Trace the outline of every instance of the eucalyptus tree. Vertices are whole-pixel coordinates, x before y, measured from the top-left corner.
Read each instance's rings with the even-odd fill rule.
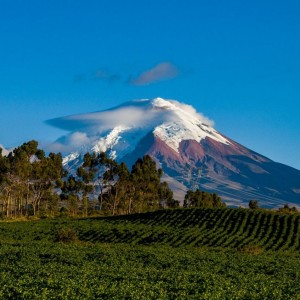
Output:
[[[142,158],[138,159],[135,163],[132,168],[131,175],[131,180],[135,188],[134,211],[139,212],[147,210],[153,210],[163,206],[166,203],[171,203],[173,198],[173,194],[166,182],[161,182],[161,178],[163,173],[162,169],[157,169],[156,163],[152,159],[149,155],[146,155]]]
[[[83,164],[77,170],[77,179],[82,185],[82,198],[86,198],[88,194],[92,194],[97,195],[99,201],[99,206],[101,211],[107,198],[107,197],[112,198],[113,194],[113,188],[118,179],[117,176],[117,171],[118,165],[116,161],[108,157],[104,151],[98,154],[94,153],[86,153],[83,158]]]
[[[28,214],[30,206],[32,208],[32,212],[34,215],[38,212],[42,199],[45,203],[48,201],[49,195],[54,193],[55,184],[65,175],[62,165],[62,159],[61,154],[50,153],[47,157],[44,151],[38,148],[38,142],[32,140],[16,148],[5,157],[1,155],[0,160],[0,174],[2,206],[5,206],[6,216],[14,215],[17,216],[23,214]]]

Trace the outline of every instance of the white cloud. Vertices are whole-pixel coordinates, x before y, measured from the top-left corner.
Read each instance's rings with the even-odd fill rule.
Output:
[[[179,109],[180,107],[183,111],[187,112],[192,115],[196,118],[200,120],[204,123],[210,126],[214,126],[214,121],[208,118],[202,114],[197,112],[195,108],[193,106],[183,103],[180,102],[175,100],[168,100],[175,104]]]
[[[62,137],[46,148],[48,151],[61,152],[64,154],[79,150],[94,144],[102,137],[106,135],[113,129],[117,127],[121,128],[125,132],[129,129],[139,132],[147,133],[151,130],[165,122],[176,122],[181,116],[187,120],[196,119],[208,125],[212,126],[213,122],[195,110],[192,106],[173,100],[165,100],[161,98],[157,98],[152,100],[141,100],[128,102],[108,110],[92,113],[75,115],[49,120],[46,122],[53,126],[70,131],[70,134]]]
[[[129,83],[133,85],[146,85],[159,81],[164,80],[171,79],[175,77],[179,74],[178,68],[176,66],[169,62],[163,62],[158,64],[152,68],[143,72],[140,74],[135,78],[129,80]]]
[[[77,149],[77,150],[92,142],[92,139],[88,135],[86,132],[78,132],[76,131],[60,138],[55,142],[47,146],[46,147],[47,151],[52,152],[59,152],[66,153],[71,152]]]

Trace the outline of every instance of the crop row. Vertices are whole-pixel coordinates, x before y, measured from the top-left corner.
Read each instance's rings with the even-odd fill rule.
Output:
[[[202,246],[232,248],[237,248],[249,245],[255,245],[267,250],[300,250],[300,215],[287,215],[270,212],[241,209],[177,209],[175,210],[166,210],[126,216],[89,218],[83,219],[50,220],[16,223],[0,223],[0,233],[2,240],[7,242],[15,240],[21,241],[53,240],[58,228],[65,227],[71,228],[76,231],[80,240],[91,242],[145,244],[161,243],[173,246]]]
[[[96,242],[126,242],[136,244],[141,244],[162,243],[174,246],[186,246],[184,245],[217,247],[230,248],[238,248],[247,245],[256,245],[268,250],[300,250],[300,216],[279,214],[260,211],[254,211],[239,209],[189,209],[185,210],[175,210],[161,211],[137,215],[116,218],[111,218],[91,220],[83,226],[77,226],[81,239]]]

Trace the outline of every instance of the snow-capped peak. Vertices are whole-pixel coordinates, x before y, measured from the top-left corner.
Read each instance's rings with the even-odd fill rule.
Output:
[[[212,122],[196,112],[196,110],[191,106],[174,101],[169,101],[161,98],[157,98],[153,100],[154,106],[164,108],[173,111],[175,116],[174,120],[167,121],[158,126],[154,130],[154,135],[158,137],[174,150],[178,152],[180,142],[183,140],[195,140],[199,142],[202,139],[209,137],[215,140],[227,144],[231,143],[221,135],[210,125]]]
[[[102,151],[108,151],[113,158],[121,158],[134,150],[140,139],[150,132],[163,141],[174,150],[178,152],[180,142],[184,140],[195,140],[199,142],[207,137],[226,144],[231,143],[226,139],[213,128],[213,122],[199,113],[192,106],[173,100],[168,100],[161,98],[155,98],[150,100],[141,100],[131,101],[110,109],[98,112],[69,116],[48,121],[51,125],[71,131],[69,135],[62,137],[53,144],[51,150],[61,151],[67,155],[63,162],[68,163],[88,151],[98,153]]]

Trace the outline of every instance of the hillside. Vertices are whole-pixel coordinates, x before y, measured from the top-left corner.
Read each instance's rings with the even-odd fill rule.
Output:
[[[58,219],[15,223],[0,223],[2,241],[20,241],[29,242],[38,240],[53,241],[57,230],[62,227],[71,228],[76,231],[80,241],[96,243],[125,243],[135,245],[165,244],[175,247],[183,246],[208,247],[218,247],[232,249],[239,249],[245,246],[254,245],[264,250],[291,250],[300,251],[300,214],[288,215],[279,213],[263,211],[255,211],[247,209],[197,209],[186,209],[164,210],[146,213],[123,216],[90,218],[62,220]]]
[[[112,217],[108,218],[101,224],[97,224],[91,219],[85,226],[78,227],[82,239],[97,242],[123,242],[133,244],[150,244],[161,243],[173,246],[205,246],[212,247],[233,248],[237,249],[247,245],[255,245],[266,250],[300,250],[300,214],[294,215],[287,215],[271,212],[253,211],[246,209],[197,209],[189,209],[167,210],[122,217]]]
[[[176,209],[124,216],[71,219],[52,219],[18,222],[0,222],[0,299],[138,299],[255,299],[299,299],[300,289],[299,280],[299,239],[300,235],[299,215],[285,215],[276,213],[235,209]]]

